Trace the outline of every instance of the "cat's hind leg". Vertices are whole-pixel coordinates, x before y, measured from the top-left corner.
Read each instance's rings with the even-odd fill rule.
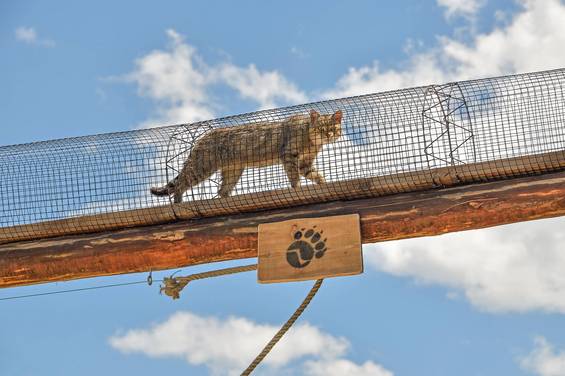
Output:
[[[244,168],[233,168],[219,170],[221,171],[222,182],[218,192],[219,196],[223,198],[229,196],[231,192],[237,184],[242,175],[244,171]]]
[[[174,203],[182,203],[183,194],[189,189],[199,184],[210,177],[214,172],[211,166],[206,166],[206,168],[195,168],[192,161],[188,161],[183,168],[181,172],[176,179],[174,187]]]
[[[190,188],[198,183],[194,173],[191,169],[183,169],[183,171],[177,176],[176,181],[174,187],[174,203],[181,203],[183,198],[183,194]]]

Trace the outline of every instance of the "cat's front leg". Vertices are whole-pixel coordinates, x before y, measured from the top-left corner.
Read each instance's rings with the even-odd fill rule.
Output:
[[[222,169],[220,170],[222,178],[222,182],[220,188],[218,192],[219,196],[223,198],[228,197],[237,184],[242,175],[244,171],[244,168],[238,167],[232,167],[227,169]]]
[[[312,169],[306,172],[305,171],[304,177],[318,184],[325,184],[326,182],[325,177],[319,171],[312,167]]]
[[[298,161],[298,154],[285,154],[283,158],[283,166],[290,182],[292,188],[298,188],[300,185],[300,177]]]
[[[325,184],[325,179],[321,172],[316,169],[313,164],[314,160],[312,159],[306,158],[299,161],[299,173],[307,179],[312,181],[318,184]]]

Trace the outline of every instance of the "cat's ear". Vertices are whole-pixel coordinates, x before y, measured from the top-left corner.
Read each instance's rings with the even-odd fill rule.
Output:
[[[317,121],[320,115],[316,110],[312,109],[310,112],[310,118],[311,124],[315,124]]]
[[[339,110],[332,115],[332,119],[334,123],[341,123],[342,117],[342,112],[343,111]]]

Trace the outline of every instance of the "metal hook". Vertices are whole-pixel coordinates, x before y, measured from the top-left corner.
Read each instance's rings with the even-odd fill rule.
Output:
[[[173,278],[175,274],[176,274],[181,271],[183,270],[180,269],[176,271],[172,274],[171,275],[169,278]]]
[[[151,286],[153,282],[152,274],[152,270],[150,268],[150,272],[147,278],[147,282],[149,286]]]

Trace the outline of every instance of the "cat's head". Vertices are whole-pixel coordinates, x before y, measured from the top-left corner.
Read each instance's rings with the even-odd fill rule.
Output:
[[[340,138],[342,134],[342,128],[341,124],[342,118],[342,113],[341,109],[330,115],[328,114],[321,115],[316,110],[310,110],[310,121],[311,127],[315,129],[316,133],[322,138],[322,143],[328,143],[333,142]]]

